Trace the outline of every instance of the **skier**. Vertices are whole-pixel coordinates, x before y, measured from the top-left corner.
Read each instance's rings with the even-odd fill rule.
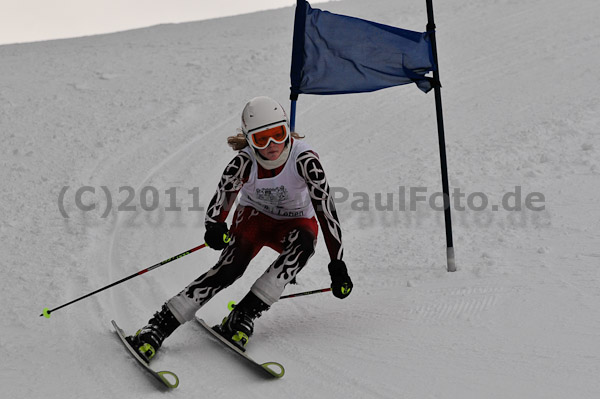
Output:
[[[278,301],[285,287],[300,272],[314,252],[318,234],[317,218],[322,229],[331,260],[328,266],[333,296],[343,299],[349,295],[353,286],[344,262],[341,229],[325,175],[318,157],[308,144],[301,141],[302,136],[289,131],[289,122],[282,105],[268,97],[255,97],[244,106],[241,119],[241,132],[228,138],[228,144],[239,152],[227,166],[222,174],[217,190],[208,207],[205,219],[205,243],[211,248],[222,251],[216,265],[191,283],[178,294],[168,300],[143,328],[126,340],[149,362],[165,340],[180,325],[194,318],[195,313],[217,293],[241,277],[250,262],[264,245],[276,250],[280,254],[217,328],[223,336],[243,350],[254,330],[254,320]],[[231,230],[225,221],[237,195],[241,190],[241,198],[233,216]]]

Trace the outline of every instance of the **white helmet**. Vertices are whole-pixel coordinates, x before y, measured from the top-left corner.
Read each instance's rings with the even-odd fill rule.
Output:
[[[283,107],[277,101],[265,96],[260,96],[252,99],[246,104],[243,110],[241,118],[241,128],[249,144],[252,145],[252,141],[250,136],[254,133],[259,132],[278,125],[283,125],[289,133],[289,121],[286,113]]]

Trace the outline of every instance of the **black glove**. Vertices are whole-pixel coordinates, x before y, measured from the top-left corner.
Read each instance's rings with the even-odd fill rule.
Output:
[[[340,299],[344,299],[350,294],[353,287],[353,284],[347,272],[347,268],[345,262],[341,260],[334,260],[329,263],[328,267],[332,282],[331,285],[333,295]]]
[[[217,250],[221,250],[225,248],[228,244],[231,238],[229,235],[227,224],[224,222],[220,222],[216,223],[206,223],[206,231],[204,237],[205,243],[211,248]]]

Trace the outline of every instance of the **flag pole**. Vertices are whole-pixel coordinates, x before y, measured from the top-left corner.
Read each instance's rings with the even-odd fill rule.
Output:
[[[437,53],[437,46],[436,42],[434,16],[432,0],[426,0],[428,19],[426,30],[430,33],[434,63],[436,67],[433,72],[433,82],[436,108],[441,170],[446,233],[447,255],[447,272],[456,272],[455,257],[453,243],[451,219],[450,201],[448,177],[446,152],[445,137],[443,121],[441,91],[441,86],[439,74],[439,67]]]
[[[298,94],[291,94],[290,97],[291,102],[290,111],[290,132],[295,132],[295,128],[296,110],[296,105],[298,97]]]
[[[302,74],[302,66],[304,62],[305,21],[308,6],[305,0],[297,0],[295,12],[292,45],[292,51],[290,75],[291,86],[290,89],[290,99],[291,103],[290,110],[290,131],[295,133],[296,108],[296,104],[300,93],[299,89],[301,84]]]

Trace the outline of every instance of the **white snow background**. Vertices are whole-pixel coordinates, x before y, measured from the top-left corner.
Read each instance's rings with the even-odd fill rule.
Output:
[[[597,198],[600,193],[600,24],[600,3],[593,0],[468,1],[434,2],[451,188],[466,194],[485,193],[490,201],[486,210],[452,210],[458,272],[446,273],[443,213],[420,201],[417,211],[399,211],[399,187],[426,187],[428,197],[441,189],[433,92],[424,95],[413,84],[366,94],[335,96],[299,96],[297,128],[320,155],[332,186],[347,190],[350,198],[337,204],[344,234],[345,258],[355,285],[354,293],[342,302],[328,293],[280,301],[258,321],[248,354],[262,361],[280,361],[287,369],[283,380],[260,379],[246,365],[202,333],[194,322],[184,325],[166,341],[153,366],[177,372],[182,384],[166,395],[175,398],[596,398],[600,396],[600,211]],[[84,38],[0,46],[1,207],[0,212],[0,374],[3,398],[162,398],[167,397],[124,351],[109,323],[114,317],[129,333],[144,325],[162,303],[215,263],[219,253],[207,248],[42,318],[39,314],[202,243],[204,213],[187,208],[208,205],[221,173],[234,154],[224,142],[237,129],[242,106],[252,96],[269,95],[289,106],[289,75],[294,8],[289,8],[192,23],[174,24]],[[418,31],[426,29],[425,1],[348,0],[325,4],[327,10]],[[213,324],[222,320],[229,300],[239,300],[277,254],[265,248],[238,283],[217,295],[199,314]],[[289,293],[329,286],[327,251],[321,236],[316,253]],[[543,193],[544,211],[491,209],[518,185],[523,201],[528,193]],[[159,195],[158,209],[146,212],[139,201],[143,187],[154,187]],[[394,210],[376,210],[377,194],[394,193]],[[84,186],[95,187],[82,195],[82,203],[97,206],[88,212],[75,206],[75,191]],[[120,186],[135,188],[134,211],[119,210],[129,195]],[[63,201],[67,219],[59,211],[59,195],[67,185]],[[107,200],[103,185],[112,196],[112,207],[106,217]],[[147,189],[146,209],[152,208],[152,188]],[[368,208],[358,201],[360,191],[370,200]],[[182,211],[165,211],[178,204]]]

